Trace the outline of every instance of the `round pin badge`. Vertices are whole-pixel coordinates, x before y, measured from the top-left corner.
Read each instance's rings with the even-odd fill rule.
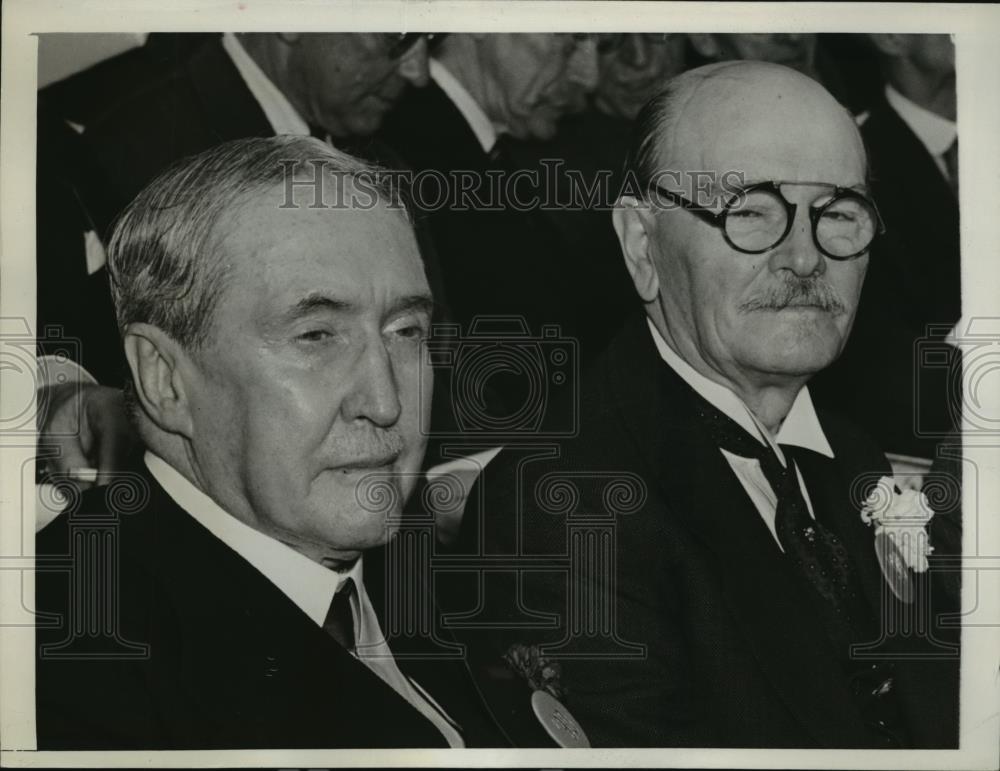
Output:
[[[874,539],[875,550],[880,567],[888,585],[895,596],[904,603],[912,603],[914,599],[914,590],[912,574],[903,555],[893,541],[885,532],[876,535]]]
[[[551,738],[561,747],[568,748],[590,748],[589,740],[581,727],[563,704],[546,692],[537,690],[532,693],[531,702],[534,713]]]

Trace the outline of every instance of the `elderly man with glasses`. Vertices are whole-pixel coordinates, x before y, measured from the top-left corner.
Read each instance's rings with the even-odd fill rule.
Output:
[[[958,644],[936,628],[917,634],[906,622],[947,601],[925,546],[939,535],[923,501],[914,499],[908,538],[922,547],[916,557],[903,541],[872,526],[871,511],[900,511],[884,456],[862,430],[814,408],[806,383],[839,356],[850,331],[873,243],[884,228],[867,187],[867,159],[855,122],[821,85],[792,69],[768,63],[728,62],[695,69],[675,78],[640,114],[630,167],[638,185],[620,199],[612,217],[628,270],[643,305],[579,384],[577,434],[548,452],[515,446],[502,451],[481,474],[464,515],[459,554],[489,557],[490,566],[455,572],[442,601],[455,625],[467,630],[470,658],[486,694],[502,678],[524,679],[523,709],[533,688],[557,695],[596,746],[850,747],[855,748],[956,747]]]

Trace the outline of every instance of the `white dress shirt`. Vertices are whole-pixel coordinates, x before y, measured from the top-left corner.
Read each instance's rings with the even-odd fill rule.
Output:
[[[921,106],[904,96],[890,85],[885,87],[885,95],[888,102],[925,147],[944,177],[948,178],[947,167],[944,160],[944,155],[957,138],[957,126],[956,122],[943,117]]]
[[[455,105],[475,135],[485,153],[490,153],[504,127],[494,124],[460,81],[438,60],[432,58],[429,62],[429,76]]]
[[[783,465],[787,465],[779,444],[803,447],[833,459],[834,454],[821,427],[807,388],[800,391],[776,436],[772,437],[770,433],[739,397],[728,388],[709,379],[698,372],[673,351],[651,321],[647,320],[657,348],[663,361],[703,398],[734,421],[762,444],[771,447]],[[757,459],[745,458],[720,449],[780,548],[775,526],[777,498],[766,478]],[[801,472],[796,468],[800,485],[810,516],[814,517],[813,508]]]
[[[222,46],[229,56],[251,93],[262,109],[275,134],[289,134],[303,136],[309,136],[311,132],[308,125],[280,90],[265,74],[250,56],[234,34],[230,32],[223,35]]]
[[[322,627],[334,596],[346,579],[353,579],[356,589],[351,598],[356,644],[355,656],[438,728],[453,749],[464,747],[464,743],[454,724],[441,707],[416,683],[408,679],[399,669],[382,632],[362,580],[362,559],[358,559],[351,569],[342,573],[328,568],[308,558],[289,546],[249,526],[226,512],[176,470],[156,455],[146,452],[145,462],[151,474],[178,506],[265,576],[318,626]]]

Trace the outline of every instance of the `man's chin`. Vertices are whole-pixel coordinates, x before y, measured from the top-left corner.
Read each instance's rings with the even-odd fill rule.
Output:
[[[780,351],[775,356],[775,351],[764,351],[759,359],[757,369],[776,375],[792,378],[809,378],[832,364],[840,351],[828,346],[818,345],[814,347],[804,346],[797,346]]]
[[[748,358],[754,362],[753,368],[759,371],[791,377],[809,377],[831,365],[839,354],[842,348],[840,335],[827,328],[805,324],[797,326],[788,326],[761,332],[750,339],[752,352]]]

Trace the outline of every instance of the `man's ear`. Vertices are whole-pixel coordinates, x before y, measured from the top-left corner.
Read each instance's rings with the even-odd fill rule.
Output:
[[[699,56],[713,61],[719,59],[721,55],[721,47],[716,39],[714,34],[708,33],[689,33],[688,38],[692,46]]]
[[[650,253],[650,231],[653,226],[652,213],[648,207],[640,203],[633,196],[623,196],[618,202],[613,212],[613,224],[619,240],[628,270],[636,290],[643,302],[651,302],[657,297],[659,290],[658,274]]]
[[[182,368],[188,358],[183,348],[171,337],[155,326],[144,323],[132,323],[126,329],[124,335],[124,350],[132,375],[137,399],[148,418],[163,431],[188,437],[192,435],[191,408],[187,397]]]

